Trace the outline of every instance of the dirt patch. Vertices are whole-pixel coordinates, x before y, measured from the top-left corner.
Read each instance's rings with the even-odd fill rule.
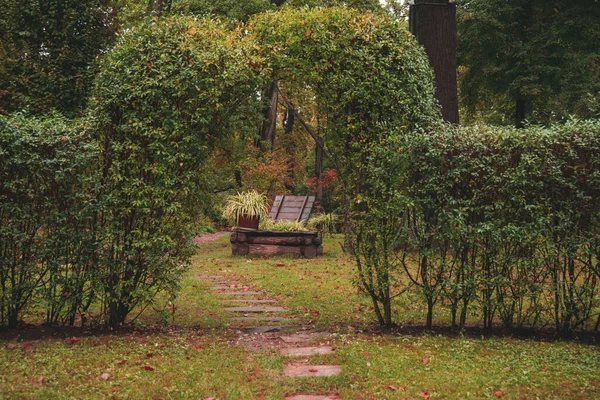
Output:
[[[224,236],[225,235],[231,233],[229,232],[217,232],[215,233],[205,234],[198,236],[194,237],[193,242],[196,246],[200,246],[204,245],[204,244],[218,239]]]

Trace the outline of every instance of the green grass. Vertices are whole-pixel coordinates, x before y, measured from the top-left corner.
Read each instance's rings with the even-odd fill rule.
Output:
[[[62,399],[108,397],[142,399],[154,398],[199,399],[279,399],[294,393],[337,393],[344,399],[424,399],[495,399],[495,392],[502,392],[502,399],[600,399],[600,349],[596,346],[564,341],[548,341],[489,336],[479,337],[472,332],[447,334],[404,329],[388,334],[377,333],[369,300],[358,294],[352,283],[353,263],[339,251],[341,238],[328,238],[325,243],[325,256],[319,259],[309,260],[282,257],[270,259],[232,257],[228,237],[201,247],[183,282],[175,313],[164,314],[148,309],[136,321],[136,328],[115,332],[61,331],[40,327],[4,333],[0,342],[0,398]],[[310,357],[313,363],[340,363],[343,374],[329,378],[284,378],[281,371],[286,360],[273,350],[255,354],[235,344],[235,324],[222,309],[223,304],[197,276],[218,274],[254,285],[265,290],[305,323],[333,333],[331,337],[319,341],[333,345],[337,354]],[[395,305],[397,321],[404,325],[423,322],[424,310],[409,299],[399,299]],[[447,324],[447,316],[441,313],[435,321]],[[71,344],[70,336],[78,337]]]

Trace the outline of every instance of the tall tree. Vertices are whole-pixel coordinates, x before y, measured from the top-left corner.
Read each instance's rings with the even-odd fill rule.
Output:
[[[436,92],[436,97],[442,108],[443,119],[454,124],[459,122],[456,68],[456,6],[454,1],[448,0],[416,0],[410,7],[410,31],[424,47],[435,74]]]
[[[191,15],[208,15],[210,14],[219,16],[228,20],[239,21],[246,21],[250,16],[267,10],[272,7],[270,0],[245,0],[241,1],[237,0],[174,0],[172,8],[173,11]]]
[[[0,113],[6,113],[25,108],[29,108],[31,112],[43,112],[49,109],[57,109],[69,115],[74,115],[85,106],[87,96],[95,71],[90,68],[98,54],[107,48],[116,30],[115,17],[119,7],[116,0],[0,0],[0,68]]]
[[[470,116],[477,115],[492,116],[494,122],[513,121],[516,126],[522,126],[525,118],[535,122],[545,122],[572,114],[587,118],[592,112],[591,103],[599,102],[600,80],[600,2],[596,0],[510,0],[501,1],[481,0],[464,0],[459,3],[458,18],[458,57],[460,73],[461,102]]]

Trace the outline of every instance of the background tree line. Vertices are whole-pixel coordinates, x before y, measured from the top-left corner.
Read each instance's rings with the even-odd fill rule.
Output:
[[[462,115],[466,122],[480,121],[521,126],[525,120],[543,123],[560,120],[571,114],[582,118],[597,116],[600,111],[600,4],[597,0],[553,1],[536,0],[499,2],[487,0],[460,0],[457,7],[459,96]],[[343,5],[393,14],[402,19],[407,5],[397,1],[388,2],[389,7],[384,8],[375,0],[254,0],[241,2],[229,0],[85,0],[79,1],[57,0],[0,0],[3,12],[0,21],[0,113],[6,114],[14,111],[27,109],[29,113],[45,113],[54,108],[69,117],[77,116],[85,107],[97,65],[96,59],[111,47],[119,30],[129,23],[161,14],[214,15],[228,21],[245,21],[251,15],[281,7],[324,6]]]

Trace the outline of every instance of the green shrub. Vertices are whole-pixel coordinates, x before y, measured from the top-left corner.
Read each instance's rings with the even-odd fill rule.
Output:
[[[546,129],[533,126],[523,130],[489,127],[451,127],[439,132],[414,136],[408,140],[409,168],[411,172],[407,184],[411,203],[406,210],[407,219],[403,227],[401,258],[406,259],[417,251],[417,270],[407,263],[405,272],[420,291],[429,306],[427,325],[431,326],[433,305],[440,300],[450,307],[454,325],[460,310],[459,324],[464,325],[469,307],[475,302],[479,305],[484,327],[491,328],[496,316],[507,327],[538,327],[549,323],[550,314],[557,329],[566,333],[593,325],[592,317],[598,305],[597,286],[599,276],[597,233],[599,229],[600,203],[596,200],[600,194],[600,123],[596,121],[572,121]]]
[[[46,118],[39,118],[16,115],[12,117],[0,117],[0,323],[16,326],[24,309],[34,302],[43,304],[47,322],[65,322],[74,323],[77,313],[85,313],[93,296],[90,284],[95,265],[95,246],[96,226],[94,221],[95,209],[94,176],[90,172],[96,156],[95,150],[90,144],[84,130],[72,128],[70,122],[57,115]]]
[[[231,32],[216,21],[179,18],[161,18],[159,22],[147,22],[123,34],[115,47],[101,64],[94,91],[91,117],[96,139],[101,145],[103,211],[101,216],[105,237],[100,252],[99,289],[109,325],[120,325],[135,307],[151,304],[155,294],[163,290],[174,295],[182,269],[187,264],[192,253],[191,239],[192,229],[206,193],[202,170],[211,167],[204,164],[219,137],[229,132],[231,115],[242,114],[245,105],[256,93],[258,75],[250,58],[254,51],[240,31]]]

